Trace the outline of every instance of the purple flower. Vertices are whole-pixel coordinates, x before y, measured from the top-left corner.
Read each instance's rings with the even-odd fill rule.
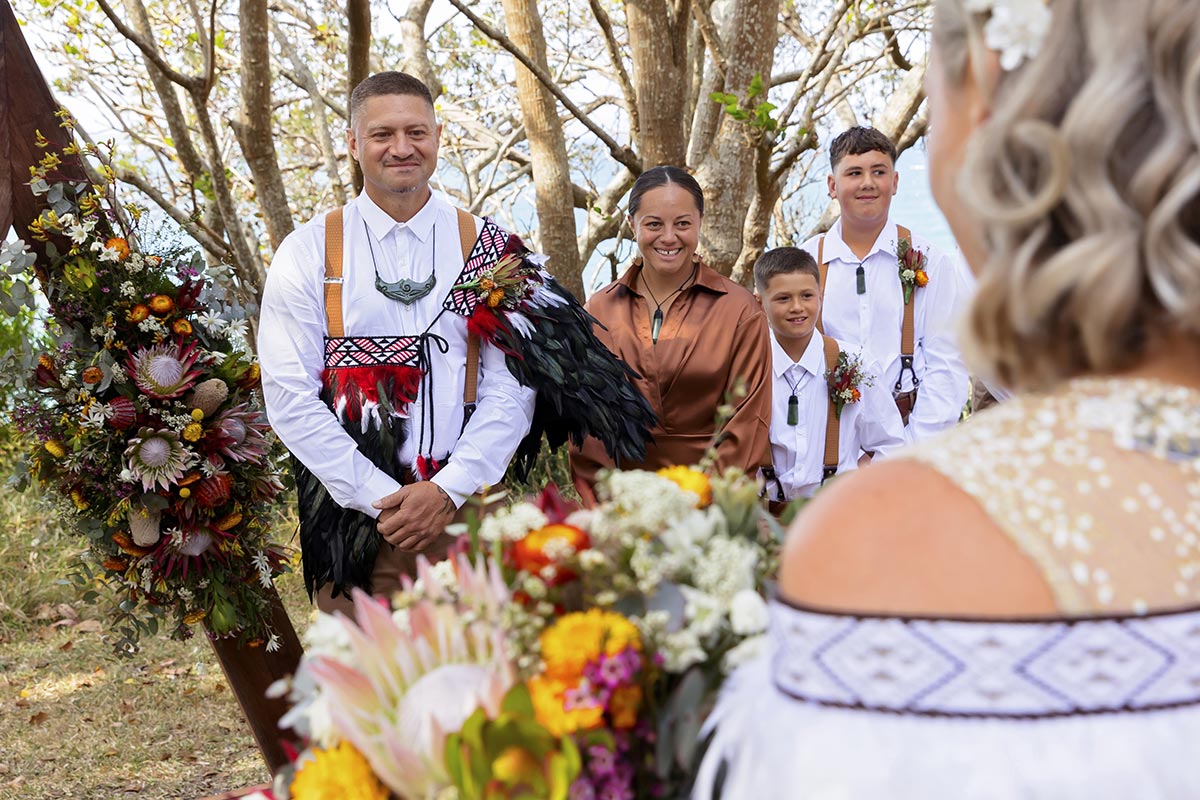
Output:
[[[608,748],[601,745],[593,745],[588,748],[588,768],[591,775],[598,779],[611,777],[616,771],[616,754]]]
[[[599,795],[599,800],[633,800],[634,796],[632,789],[627,783],[619,783],[614,781],[608,783],[601,791]]]
[[[580,709],[593,707],[599,704],[598,699],[593,693],[591,683],[585,679],[577,687],[566,690],[564,697],[564,706],[567,711],[571,711]]]
[[[596,800],[596,793],[594,788],[590,782],[585,778],[581,776],[574,781],[569,790],[569,800]]]

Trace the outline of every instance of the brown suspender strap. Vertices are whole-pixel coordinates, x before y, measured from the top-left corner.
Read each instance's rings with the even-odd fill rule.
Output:
[[[474,334],[469,334],[467,342],[466,371],[463,400],[464,404],[464,426],[476,407],[480,352],[480,338]],[[470,213],[461,209],[456,209],[463,263],[469,259],[477,237],[474,219]]]
[[[839,463],[840,433],[840,422],[833,399],[829,396],[828,403],[822,483],[837,472]],[[837,342],[833,337],[822,335],[824,347],[826,370],[831,371],[836,369],[840,350]]]
[[[816,325],[816,330],[823,335],[824,333],[823,325],[824,293],[828,269],[828,265],[823,258],[823,248],[825,236],[823,234],[818,241],[817,253],[818,277],[818,291],[821,301],[821,307],[818,313]]]
[[[326,216],[324,296],[328,333],[329,338],[340,338],[344,336],[342,305],[343,275],[343,225],[342,208],[328,212]]]
[[[915,347],[915,333],[914,320],[915,292],[913,292],[904,308],[902,325],[901,356],[910,358],[914,355]],[[897,226],[899,239],[908,241],[910,247],[912,246],[911,231],[905,227]]]

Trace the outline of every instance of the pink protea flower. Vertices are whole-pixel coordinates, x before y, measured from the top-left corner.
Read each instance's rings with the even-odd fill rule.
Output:
[[[328,703],[335,734],[351,743],[365,756],[380,779],[401,797],[429,797],[450,785],[443,757],[447,734],[458,730],[475,709],[483,707],[492,718],[499,713],[501,701],[516,680],[498,619],[466,610],[497,607],[508,598],[497,570],[481,564],[474,569],[464,555],[457,561],[458,601],[453,601],[445,592],[418,600],[404,617],[355,589],[355,621],[340,618],[349,640],[353,667],[324,655],[306,661]],[[418,569],[426,577],[425,586],[436,583],[422,557]]]
[[[149,396],[162,399],[177,397],[190,389],[202,371],[194,367],[199,356],[194,343],[183,345],[164,343],[147,348],[143,348],[129,356],[126,367],[127,372],[142,392]]]
[[[265,435],[269,429],[265,414],[252,410],[244,403],[226,410],[216,417],[209,436],[211,441],[220,453],[236,462],[260,463],[265,456],[269,448]]]

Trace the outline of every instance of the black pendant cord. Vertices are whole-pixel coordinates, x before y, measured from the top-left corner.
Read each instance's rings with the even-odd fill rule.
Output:
[[[384,282],[380,276],[371,241],[372,235],[364,218],[364,228],[375,275],[375,288],[386,297],[400,302],[408,306],[429,294],[436,285],[436,222],[432,231],[432,266],[429,277],[425,281],[419,282],[405,277],[393,282]]]
[[[783,377],[789,387],[790,393],[786,421],[789,426],[795,426],[799,424],[799,404],[797,392],[803,376],[794,383],[788,379],[787,374],[784,372]]]
[[[652,319],[651,333],[652,337],[652,344],[657,344],[663,323],[664,317],[662,310],[662,305],[681,292],[692,282],[698,271],[699,265],[697,262],[688,277],[682,282],[678,288],[669,294],[660,303],[642,274],[643,284],[656,306]]]

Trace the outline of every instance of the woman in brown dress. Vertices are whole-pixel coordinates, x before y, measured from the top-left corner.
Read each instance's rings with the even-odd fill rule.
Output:
[[[585,307],[607,330],[596,329],[600,339],[642,377],[637,384],[659,417],[644,463],[620,463],[622,469],[655,469],[698,463],[715,437],[718,407],[728,405],[716,449],[718,468],[737,467],[751,474],[770,462],[768,427],[771,405],[770,373],[771,355],[766,318],[751,293],[704,264],[696,253],[704,205],[703,192],[694,178],[678,167],[658,166],[641,174],[630,193],[629,218],[640,253],[620,279],[596,292]],[[599,469],[616,467],[596,441],[588,439],[581,449],[572,449],[571,460],[577,488],[588,501]]]

